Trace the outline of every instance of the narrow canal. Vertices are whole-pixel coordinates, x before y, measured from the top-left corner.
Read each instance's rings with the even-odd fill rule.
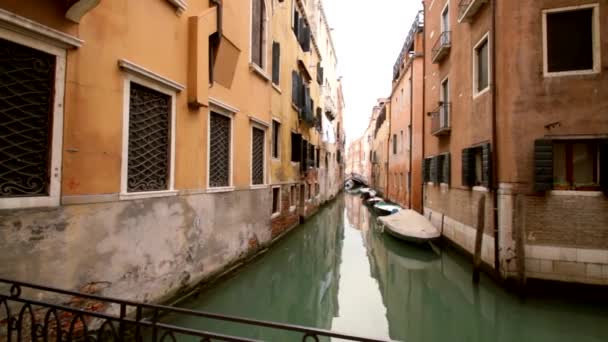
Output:
[[[590,342],[608,341],[608,308],[602,304],[574,302],[558,298],[528,299],[522,301],[495,285],[491,280],[483,278],[478,289],[471,284],[471,264],[455,252],[446,251],[439,255],[431,249],[425,249],[406,244],[378,231],[375,220],[358,196],[343,195],[272,248],[270,252],[235,275],[222,281],[198,297],[181,305],[184,307],[230,315],[316,327],[370,337],[412,342],[423,341],[519,341],[552,342],[567,341]],[[300,340],[295,336],[271,330],[200,320],[180,320],[169,318],[174,323],[184,326],[245,337],[273,341]]]

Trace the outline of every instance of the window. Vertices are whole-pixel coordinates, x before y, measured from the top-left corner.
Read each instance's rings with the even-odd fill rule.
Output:
[[[600,72],[599,3],[581,6],[547,10],[543,10],[543,42],[544,72],[545,76],[557,76],[561,75]]]
[[[231,129],[232,121],[231,117],[215,112],[210,112],[209,157],[209,187],[227,187],[231,185]]]
[[[395,134],[393,134],[393,139],[392,143],[393,147],[393,154],[397,154],[397,135]]]
[[[264,161],[265,131],[253,125],[252,130],[252,141],[251,150],[252,160],[251,164],[252,170],[251,168],[252,185],[263,185],[265,180],[264,173],[265,168]]]
[[[321,149],[317,148],[315,154],[315,162],[316,168],[319,168],[320,166],[320,150]]]
[[[489,143],[487,143],[479,146],[467,148],[462,151],[462,182],[463,186],[482,186],[489,188],[491,183],[490,182],[492,175],[491,147]]]
[[[208,67],[209,71],[209,84],[213,84],[214,80],[214,69],[215,63],[217,59],[218,50],[219,48],[220,38],[218,33],[213,33],[215,34],[210,35],[208,39],[209,49],[209,58],[208,63],[209,63]]]
[[[312,189],[311,184],[307,184],[307,196],[308,194],[307,198],[310,200],[312,197]]]
[[[595,190],[599,188],[599,173],[600,151],[598,141],[594,140],[588,141],[554,141],[553,146],[553,188],[560,190]]]
[[[272,83],[278,86],[280,82],[280,44],[277,42],[273,42],[272,51]]]
[[[449,1],[447,1],[445,6],[441,13],[441,26],[442,32],[445,32],[450,30],[449,11]]]
[[[47,46],[43,43],[19,36],[18,43],[0,38],[0,109],[0,193],[0,209],[23,207],[59,205],[61,158],[61,144],[63,132],[63,101],[64,81],[60,71],[65,69],[65,50]],[[0,36],[4,36],[4,31],[0,30]]]
[[[272,190],[272,216],[277,216],[280,214],[281,210],[281,188],[279,187],[273,187]]]
[[[252,0],[252,17],[251,21],[252,25],[251,32],[251,62],[263,69],[264,67],[263,60],[264,62],[265,31],[265,0]]]
[[[290,208],[294,208],[296,206],[297,200],[297,187],[296,185],[292,185],[290,188]]]
[[[278,159],[280,155],[279,156],[280,150],[280,124],[278,121],[274,120],[272,122],[272,158]]]
[[[446,78],[442,81],[441,86],[441,88],[440,99],[443,104],[449,103],[450,99],[449,94],[449,80],[450,79]]]
[[[489,51],[489,46],[488,33],[482,39],[474,48],[474,62],[473,69],[474,95],[478,95],[490,88],[489,87],[490,80]]]
[[[172,101],[170,96],[131,81],[129,93],[128,142],[128,155],[126,192],[138,192],[161,191],[170,189],[170,161],[171,157],[170,146],[171,113]]]
[[[299,134],[291,132],[291,161],[294,162],[301,162],[302,156],[302,136]]]
[[[315,192],[316,196],[319,196],[320,194],[320,185],[321,184],[317,183],[315,185]]]

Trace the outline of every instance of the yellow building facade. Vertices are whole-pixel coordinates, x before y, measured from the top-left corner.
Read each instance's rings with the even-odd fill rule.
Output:
[[[292,161],[292,154],[304,155],[302,144],[292,153],[292,132],[317,149],[321,145],[314,114],[321,93],[314,69],[321,59],[312,34],[306,30],[306,14],[300,1],[252,0],[196,1],[186,0],[22,1],[6,0],[0,7],[0,43],[4,48],[3,75],[17,78],[40,89],[36,104],[26,92],[3,77],[0,86],[9,95],[0,95],[0,133],[9,146],[1,152],[2,168],[0,207],[1,247],[9,261],[0,266],[0,272],[7,277],[75,289],[95,278],[113,283],[104,294],[159,301],[216,274],[268,244],[286,228],[274,229],[273,220],[293,208],[295,223],[314,212],[320,203],[316,175],[318,165]],[[293,70],[308,81],[294,88]],[[14,226],[24,227],[23,236],[9,229]],[[24,251],[22,241],[37,241]],[[295,201],[282,209],[282,198]],[[299,10],[298,22],[294,27],[294,12]],[[304,191],[292,196],[291,188]],[[24,125],[35,127],[28,132]]]

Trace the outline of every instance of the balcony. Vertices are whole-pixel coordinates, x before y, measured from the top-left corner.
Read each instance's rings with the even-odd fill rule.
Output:
[[[464,22],[471,22],[476,13],[478,12],[482,5],[489,0],[461,0],[459,3],[459,14],[458,21],[459,23]]]
[[[432,49],[432,63],[438,63],[446,57],[450,50],[451,46],[451,31],[444,31],[438,38],[434,45]]]
[[[431,117],[431,134],[438,136],[446,135],[450,134],[451,128],[450,121],[451,103],[440,103],[439,107],[436,108],[433,112],[429,113]]]

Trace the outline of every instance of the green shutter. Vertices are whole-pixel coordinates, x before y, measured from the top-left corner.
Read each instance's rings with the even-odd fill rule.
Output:
[[[440,156],[436,156],[430,159],[430,181],[436,184],[439,183],[439,162]]]
[[[462,150],[461,159],[462,157],[462,185],[470,187],[470,186],[474,186],[475,180],[475,148],[466,148]]]
[[[449,185],[450,184],[451,174],[451,168],[450,153],[443,155],[442,172],[442,177],[441,182]]]
[[[535,178],[534,187],[535,191],[540,192],[551,190],[553,187],[553,144],[551,140],[547,139],[540,139],[535,141],[534,148],[534,174]]]
[[[273,42],[272,51],[272,82],[277,85],[278,85],[280,80],[280,44],[277,42]]]
[[[298,85],[298,80],[299,76],[297,72],[296,71],[292,71],[292,103],[297,106],[298,106],[298,94],[299,90]]]
[[[492,183],[492,159],[491,144],[487,143],[481,146],[482,154],[482,172],[483,176],[482,185],[490,190]]]

